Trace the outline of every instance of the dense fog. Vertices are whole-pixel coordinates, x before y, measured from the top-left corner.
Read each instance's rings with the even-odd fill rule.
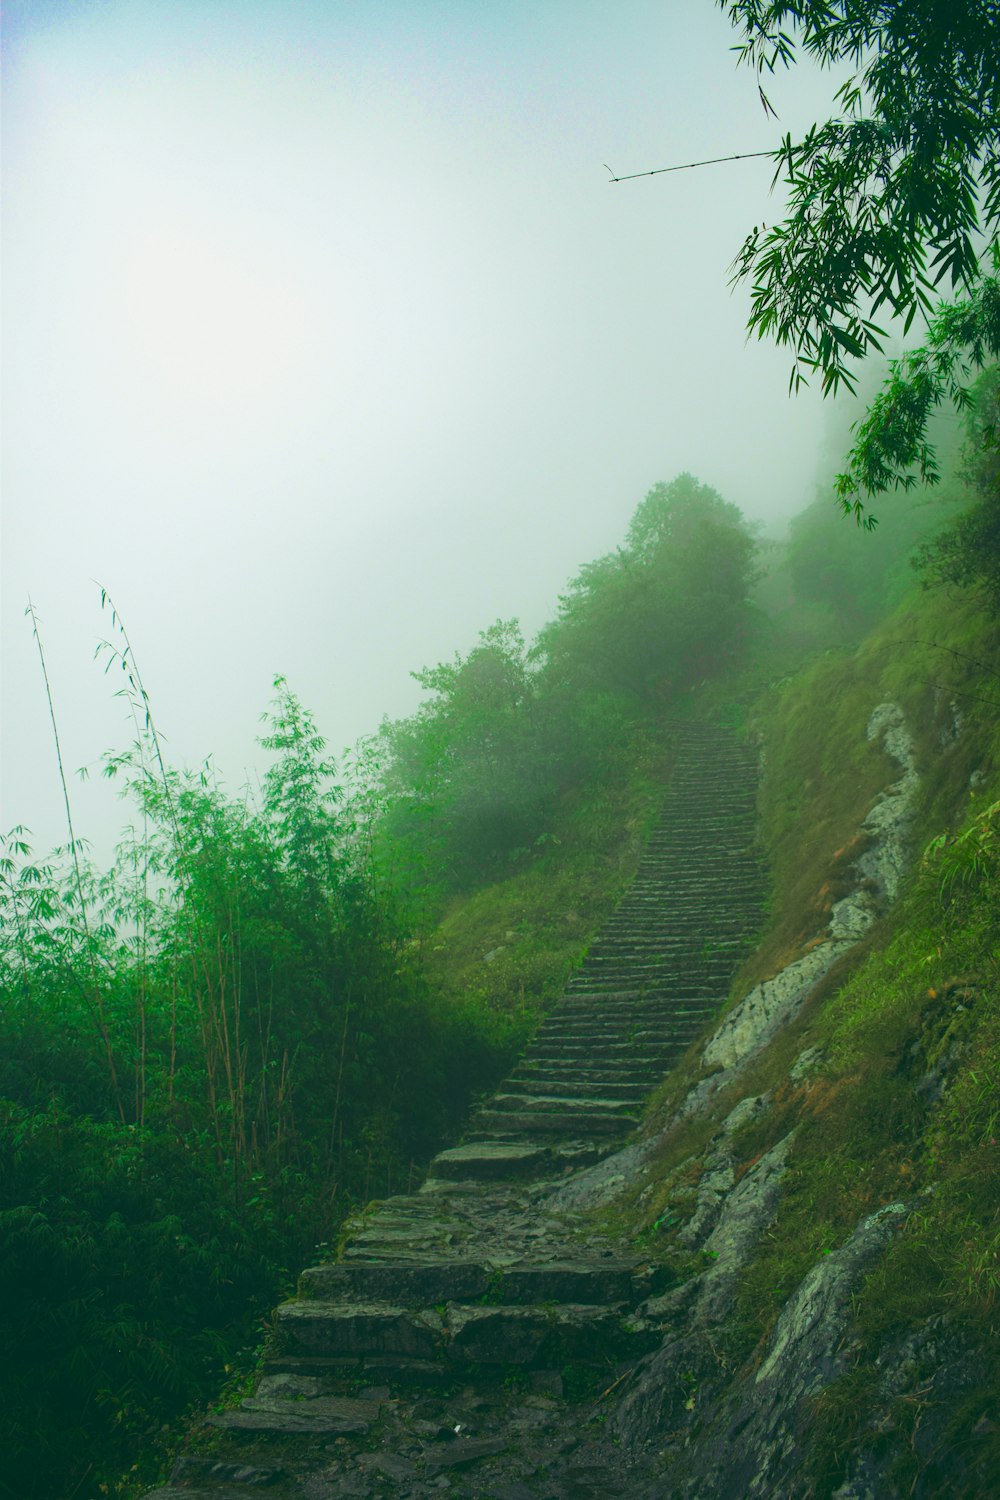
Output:
[[[100,601],[106,587],[124,619],[173,758],[193,765],[211,753],[233,785],[254,772],[258,716],[283,671],[337,750],[418,701],[410,671],[466,651],[492,620],[517,616],[529,636],[552,615],[559,591],[581,563],[616,545],[644,492],[686,470],[768,525],[811,501],[826,414],[814,394],[787,400],[788,354],[745,340],[747,293],[728,289],[728,267],[748,229],[775,213],[768,161],[750,160],[612,185],[615,174],[766,148],[827,112],[834,83],[802,66],[773,85],[777,124],[763,113],[752,73],[737,68],[729,25],[709,0],[518,3],[169,3],[13,0],[5,8],[5,411],[3,505],[2,827],[24,822],[41,848],[65,836],[45,699],[25,604],[29,593],[40,613],[67,768],[88,765],[132,737],[127,711],[92,652],[112,624]],[[119,818],[107,788],[91,783],[78,791],[77,830],[106,841]]]

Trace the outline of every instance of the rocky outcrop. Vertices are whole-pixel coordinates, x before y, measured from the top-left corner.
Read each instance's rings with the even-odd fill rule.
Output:
[[[733,1309],[733,1287],[702,1288],[684,1318],[682,1334],[666,1339],[661,1349],[644,1363],[616,1417],[617,1431],[627,1451],[656,1447],[676,1497],[776,1496],[805,1498],[814,1492],[805,1471],[809,1442],[809,1400],[841,1375],[850,1356],[845,1346],[852,1300],[872,1262],[882,1253],[908,1211],[906,1204],[891,1204],[864,1219],[843,1246],[823,1257],[808,1273],[781,1313],[761,1364],[735,1380],[718,1358],[711,1330]],[[747,1195],[753,1206],[749,1233],[739,1230],[732,1260],[738,1267],[761,1231],[788,1148],[783,1141],[760,1189]],[[735,1192],[724,1210],[741,1219]]]
[[[913,742],[898,704],[882,703],[871,713],[866,732],[869,742],[880,742],[903,773],[878,796],[857,832],[863,851],[852,865],[854,888],[833,906],[827,931],[819,935],[806,952],[774,976],[753,988],[727,1015],[705,1044],[701,1060],[709,1075],[694,1086],[679,1109],[680,1117],[692,1116],[705,1106],[722,1087],[728,1087],[745,1064],[762,1051],[782,1027],[794,1018],[835,964],[858,944],[897,893],[909,856],[909,841],[920,784]]]

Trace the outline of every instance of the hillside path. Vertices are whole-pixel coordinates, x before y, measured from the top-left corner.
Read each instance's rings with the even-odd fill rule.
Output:
[[[420,1192],[390,1198],[351,1222],[340,1260],[304,1271],[297,1297],[277,1309],[274,1334],[255,1392],[235,1408],[210,1414],[166,1484],[146,1500],[245,1500],[261,1492],[276,1500],[393,1497],[410,1500],[447,1494],[471,1500],[581,1500],[662,1493],[651,1471],[623,1471],[621,1455],[603,1439],[604,1420],[637,1361],[659,1345],[663,1333],[642,1307],[663,1286],[661,1269],[610,1225],[557,1206],[577,1173],[615,1152],[639,1123],[644,1100],[719,1011],[740,956],[761,922],[763,883],[755,842],[756,753],[719,727],[695,723],[677,728],[677,757],[661,815],[630,886],[510,1078],[473,1117],[465,1142],[436,1156]]]

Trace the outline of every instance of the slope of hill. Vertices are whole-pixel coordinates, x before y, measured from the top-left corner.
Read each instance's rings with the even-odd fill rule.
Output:
[[[760,942],[744,960],[721,1018],[706,1008],[697,1040],[666,1080],[636,1137],[615,1150],[631,1101],[605,1077],[598,1107],[578,1083],[587,1054],[608,1068],[628,1003],[638,1008],[633,1047],[671,1006],[657,975],[671,963],[627,927],[642,884],[593,947],[562,1007],[501,1098],[473,1122],[468,1144],[442,1154],[421,1194],[390,1200],[353,1226],[339,1260],[308,1272],[300,1299],[285,1306],[258,1392],[213,1416],[157,1500],[209,1499],[267,1481],[276,1495],[588,1496],[824,1496],[991,1495],[1000,1476],[996,1326],[1000,1280],[996,1118],[1000,744],[1000,629],[968,600],[914,597],[861,643],[758,695],[746,731],[763,755],[759,841],[772,873],[771,910]],[[700,815],[685,822],[696,884],[699,846],[729,824],[740,789],[719,777],[706,741],[697,771],[676,767]],[[663,933],[680,921],[669,891],[662,899]],[[559,1089],[559,1066],[574,1076],[570,1094]]]

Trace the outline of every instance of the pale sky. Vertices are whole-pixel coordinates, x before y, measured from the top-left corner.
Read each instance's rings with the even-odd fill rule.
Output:
[[[687,468],[756,518],[774,521],[813,499],[826,416],[817,397],[787,399],[788,354],[745,339],[747,293],[729,291],[727,268],[750,227],[777,214],[767,161],[740,162],[612,186],[604,162],[620,173],[768,147],[828,113],[833,82],[802,70],[772,83],[779,125],[764,118],[752,73],[735,68],[733,32],[710,0],[142,0],[7,0],[4,12],[4,374],[0,828],[28,824],[40,849],[65,837],[45,700],[24,607],[29,592],[41,615],[67,766],[90,765],[131,738],[127,715],[92,653],[109,628],[97,586],[106,586],[124,616],[173,758],[188,765],[212,753],[234,789],[262,758],[253,741],[277,671],[313,710],[334,752],[419,701],[408,672],[468,650],[497,617],[519,616],[529,636],[554,612],[559,592],[580,565],[614,546],[648,487]],[[101,786],[76,793],[78,830],[104,841],[121,817]]]

